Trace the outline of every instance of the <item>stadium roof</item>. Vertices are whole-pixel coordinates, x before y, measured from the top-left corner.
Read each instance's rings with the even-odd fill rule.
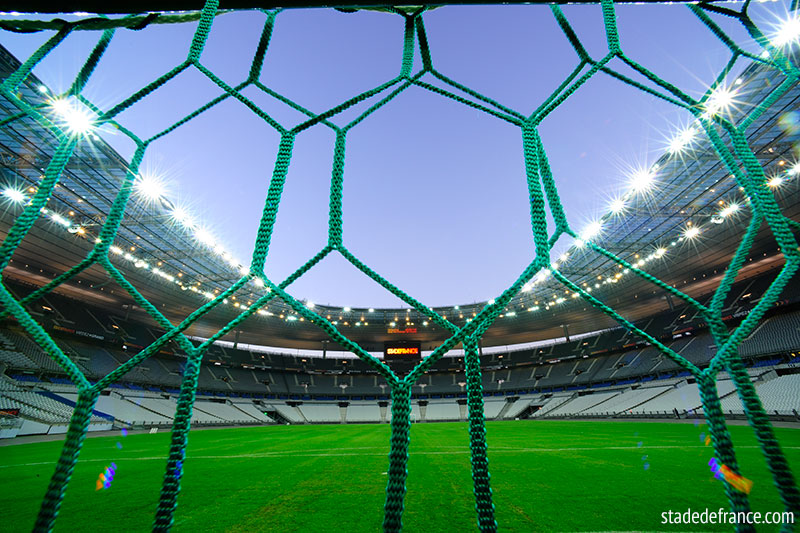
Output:
[[[39,13],[93,13],[112,14],[177,11],[197,11],[198,4],[190,0],[160,0],[156,2],[147,2],[127,0],[119,0],[111,4],[95,0],[68,0],[56,3],[38,0],[27,0],[25,4],[3,7],[3,11],[18,11],[22,10]],[[219,9],[263,9],[286,8],[317,8],[324,7],[353,10],[358,9],[378,9],[395,8],[408,10],[423,7],[417,0],[402,0],[386,3],[359,0],[344,2],[331,2],[327,0],[294,0],[281,2],[272,0],[222,0]],[[600,0],[504,0],[497,2],[486,0],[455,0],[447,3],[452,5],[485,4],[532,4],[541,3],[570,4],[599,4]],[[654,3],[662,0],[623,0],[618,3]],[[671,0],[675,2],[689,2],[692,0]]]
[[[689,129],[681,134],[654,166],[635,176],[631,191],[594,228],[596,235],[587,238],[692,296],[712,291],[739,243],[749,218],[749,210],[737,185],[704,136]],[[132,199],[114,244],[112,260],[135,287],[175,323],[239,280],[246,269],[204,243],[198,228],[180,222],[169,199],[153,194],[151,199]],[[126,174],[127,163],[98,136],[80,144],[71,158],[44,214],[23,241],[2,276],[39,287],[86,258]],[[566,325],[571,335],[615,326],[614,322],[566,290],[550,277],[543,276],[518,295],[483,337],[484,346],[515,344],[563,336]],[[633,321],[671,306],[663,291],[587,247],[574,246],[552,266]],[[775,177],[774,190],[787,216],[797,219],[800,214],[797,191],[798,168],[793,148],[800,138],[797,129],[786,128],[782,118],[800,108],[800,88],[796,84],[747,129],[748,140],[768,176]],[[316,305],[315,311],[331,319],[344,334],[370,351],[379,351],[384,340],[421,339],[426,350],[451,335],[414,309],[342,308]],[[0,164],[4,182],[25,195],[34,191],[56,147],[54,137],[31,118],[23,117],[6,123],[0,131]],[[239,342],[291,348],[318,349],[328,336],[318,327],[303,321],[286,305],[276,299],[237,328]],[[135,301],[96,264],[56,290],[61,293],[90,301],[118,313],[137,312]],[[754,63],[736,80],[732,117],[743,116],[783,81],[781,72]],[[252,282],[233,299],[211,312],[187,331],[192,335],[208,337],[237,315],[239,306],[253,301],[265,290]],[[767,226],[763,226],[739,280],[782,265],[783,259]],[[487,305],[487,301],[433,308],[458,327]],[[25,98],[45,108],[53,103],[49,90],[31,75],[21,87]],[[4,193],[0,225],[0,237],[4,237],[22,205]],[[3,48],[0,52],[0,74],[5,78],[20,62]],[[10,101],[1,99],[0,119],[8,119],[19,111]]]

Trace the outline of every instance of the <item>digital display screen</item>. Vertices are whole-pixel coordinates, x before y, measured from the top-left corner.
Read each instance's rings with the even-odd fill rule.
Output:
[[[386,333],[393,334],[400,334],[404,335],[415,334],[417,333],[417,328],[413,327],[407,327],[403,329],[395,328],[389,328]]]
[[[420,361],[422,355],[420,342],[406,341],[401,342],[386,342],[384,346],[384,359],[387,361]]]

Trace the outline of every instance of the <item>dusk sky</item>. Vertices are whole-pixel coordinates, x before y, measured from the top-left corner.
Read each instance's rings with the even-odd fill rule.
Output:
[[[514,280],[534,256],[520,130],[499,120],[419,88],[410,89],[352,130],[348,137],[344,184],[344,240],[353,253],[392,282],[429,305],[463,304],[495,297]],[[668,139],[690,122],[690,115],[604,75],[597,75],[543,122],[541,132],[570,222],[577,231],[607,211],[610,199],[624,192],[630,170],[652,164],[666,148]],[[241,261],[248,264],[277,150],[278,133],[240,103],[230,99],[151,145],[142,168],[165,179],[170,200],[187,207]],[[546,6],[455,6],[436,9],[424,16],[435,67],[444,74],[520,112],[531,113],[579,62]],[[401,63],[403,22],[398,15],[373,12],[347,14],[331,10],[288,10],[278,15],[262,76],[265,85],[318,113],[398,75]],[[618,7],[621,44],[628,55],[696,97],[702,94],[730,57],[729,51],[682,5],[628,5]],[[267,275],[279,282],[324,246],[327,236],[328,198],[334,140],[332,130],[319,125],[298,136],[267,264]],[[196,23],[151,26],[140,32],[119,30],[83,94],[106,110],[185,59]],[[221,93],[218,88],[195,70],[186,72],[118,117],[120,122],[145,139]],[[335,254],[291,286],[295,296],[342,306],[398,306],[399,301]],[[217,17],[201,62],[233,86],[245,79],[266,16],[250,11]],[[100,34],[77,31],[40,64],[34,73],[57,93],[67,88]],[[606,52],[600,6],[565,6],[564,11],[590,53],[599,60]],[[243,93],[289,128],[300,121],[299,113],[251,88]],[[1,34],[2,43],[23,61],[51,34]],[[785,15],[787,3],[754,4],[753,18],[772,22]],[[716,17],[723,28],[749,50],[755,49],[742,28],[728,18]],[[102,136],[128,160],[134,144],[119,134]],[[349,111],[333,122],[342,125],[357,114]]]

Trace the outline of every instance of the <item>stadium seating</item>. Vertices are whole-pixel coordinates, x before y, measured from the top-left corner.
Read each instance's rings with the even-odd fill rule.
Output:
[[[646,414],[661,413],[669,413],[676,409],[680,412],[692,410],[698,412],[702,411],[702,404],[697,386],[693,384],[685,384],[681,383],[673,389],[665,393],[661,394],[642,404],[630,410],[634,413]],[[734,384],[729,380],[718,380],[717,385],[718,395],[723,398],[734,391]]]
[[[98,399],[97,406],[98,410],[111,415],[119,422],[130,425],[165,425],[171,423],[172,417],[159,414],[143,407],[132,401],[126,399],[116,394],[112,395],[102,396]],[[73,401],[77,401],[77,393],[61,393],[62,396]]]
[[[357,423],[362,422],[381,422],[381,416],[380,409],[377,403],[373,402],[367,403],[358,403],[352,402],[347,409],[347,422]]]
[[[739,347],[739,353],[743,356],[750,356],[777,353],[796,350],[800,347],[800,312],[794,312],[770,318],[761,324]]]
[[[620,393],[615,391],[613,392],[605,392],[583,395],[585,396],[578,396],[564,403],[553,409],[548,411],[547,416],[566,416],[575,415],[581,413],[587,409],[603,403]]]
[[[430,402],[427,406],[426,413],[424,419],[426,421],[449,421],[461,419],[461,414],[459,406],[454,402]]]
[[[302,423],[306,422],[302,412],[298,411],[296,407],[291,407],[285,404],[271,404],[267,407],[274,410],[280,415],[291,422],[296,423]]]
[[[531,405],[532,400],[529,398],[521,398],[511,404],[506,412],[503,417],[505,419],[515,419],[524,411]]]
[[[0,408],[18,408],[23,416],[51,424],[68,424],[73,410],[71,406],[34,391],[26,391],[18,388],[14,390],[1,390],[0,395]],[[90,423],[102,423],[108,421],[92,415]]]
[[[342,421],[341,408],[336,404],[315,404],[305,403],[297,407],[298,409],[303,415],[306,421],[312,423],[338,423]]]
[[[547,415],[552,411],[560,406],[570,400],[573,395],[571,394],[563,394],[559,395],[555,395],[545,400],[540,410],[533,414],[536,417],[543,417]]]
[[[655,387],[626,390],[626,391],[604,402],[589,408],[582,412],[582,414],[589,415],[599,414],[603,413],[614,414],[630,411],[634,408],[669,390],[669,387],[661,386]]]
[[[259,421],[232,404],[204,401],[197,401],[194,406],[194,410],[203,412],[218,419],[214,423],[240,424],[252,424]]]
[[[485,417],[490,420],[530,417],[669,416],[701,408],[697,387],[681,367],[624,329],[617,327],[532,348],[485,350],[482,356]],[[237,349],[227,345],[212,345],[203,361],[191,423],[198,425],[294,423],[385,423],[391,419],[391,409],[377,402],[391,403],[385,383],[376,372],[360,360]],[[106,375],[163,333],[159,328],[110,314],[62,295],[50,294],[32,312],[62,329],[52,332],[62,350],[91,381]],[[62,369],[14,323],[4,322],[0,330],[0,406],[20,410],[21,417],[45,431],[64,430],[78,393]],[[797,305],[800,277],[784,288],[784,306],[776,309],[739,347],[766,409],[774,416],[793,416],[798,407],[798,366],[789,354],[800,352],[800,312],[786,302]],[[167,426],[173,421],[185,357],[173,342],[115,382],[98,400],[96,411],[112,417],[117,425]],[[464,357],[454,352],[441,360],[412,387],[412,420],[419,422],[466,420]],[[718,349],[703,324],[703,317],[678,305],[675,309],[635,322],[702,369]],[[726,320],[732,327],[758,300],[770,283],[767,275],[735,284],[725,304]],[[743,414],[742,407],[727,376],[722,374],[718,383],[723,408],[731,417]],[[111,423],[100,415],[92,418],[92,427]],[[90,335],[70,335],[66,332],[78,330]],[[30,287],[19,288],[18,294],[28,294]],[[788,375],[778,376],[773,367]]]
[[[233,406],[249,415],[253,419],[262,423],[272,423],[275,421],[258,408],[251,402],[233,402]]]
[[[800,374],[791,374],[760,382],[756,382],[756,390],[767,413],[776,414],[791,415],[800,412]],[[739,414],[744,412],[740,399],[735,393],[721,400],[723,412]]]

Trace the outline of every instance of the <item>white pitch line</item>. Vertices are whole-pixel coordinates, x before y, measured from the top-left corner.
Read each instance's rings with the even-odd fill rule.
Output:
[[[206,459],[269,458],[302,457],[344,457],[355,456],[359,457],[370,456],[384,457],[388,456],[388,450],[376,453],[321,453],[325,450],[319,453],[299,453],[291,451],[280,451],[248,454],[222,455],[187,455],[187,459],[195,460]],[[489,455],[499,453],[542,453],[582,451],[663,449],[684,449],[707,448],[703,446],[666,445],[660,446],[622,446],[588,447],[546,448],[489,448]],[[166,456],[156,456],[152,457],[139,457],[90,459],[78,460],[83,463],[117,461],[166,461]],[[411,451],[409,455],[466,455],[471,452],[467,449],[460,449],[451,451]],[[4,465],[0,465],[0,468],[25,467],[44,465],[55,465],[56,461]],[[800,446],[783,446],[783,450],[800,450]],[[758,449],[760,446],[737,446],[736,449]],[[376,447],[365,447],[357,449],[381,449]]]

